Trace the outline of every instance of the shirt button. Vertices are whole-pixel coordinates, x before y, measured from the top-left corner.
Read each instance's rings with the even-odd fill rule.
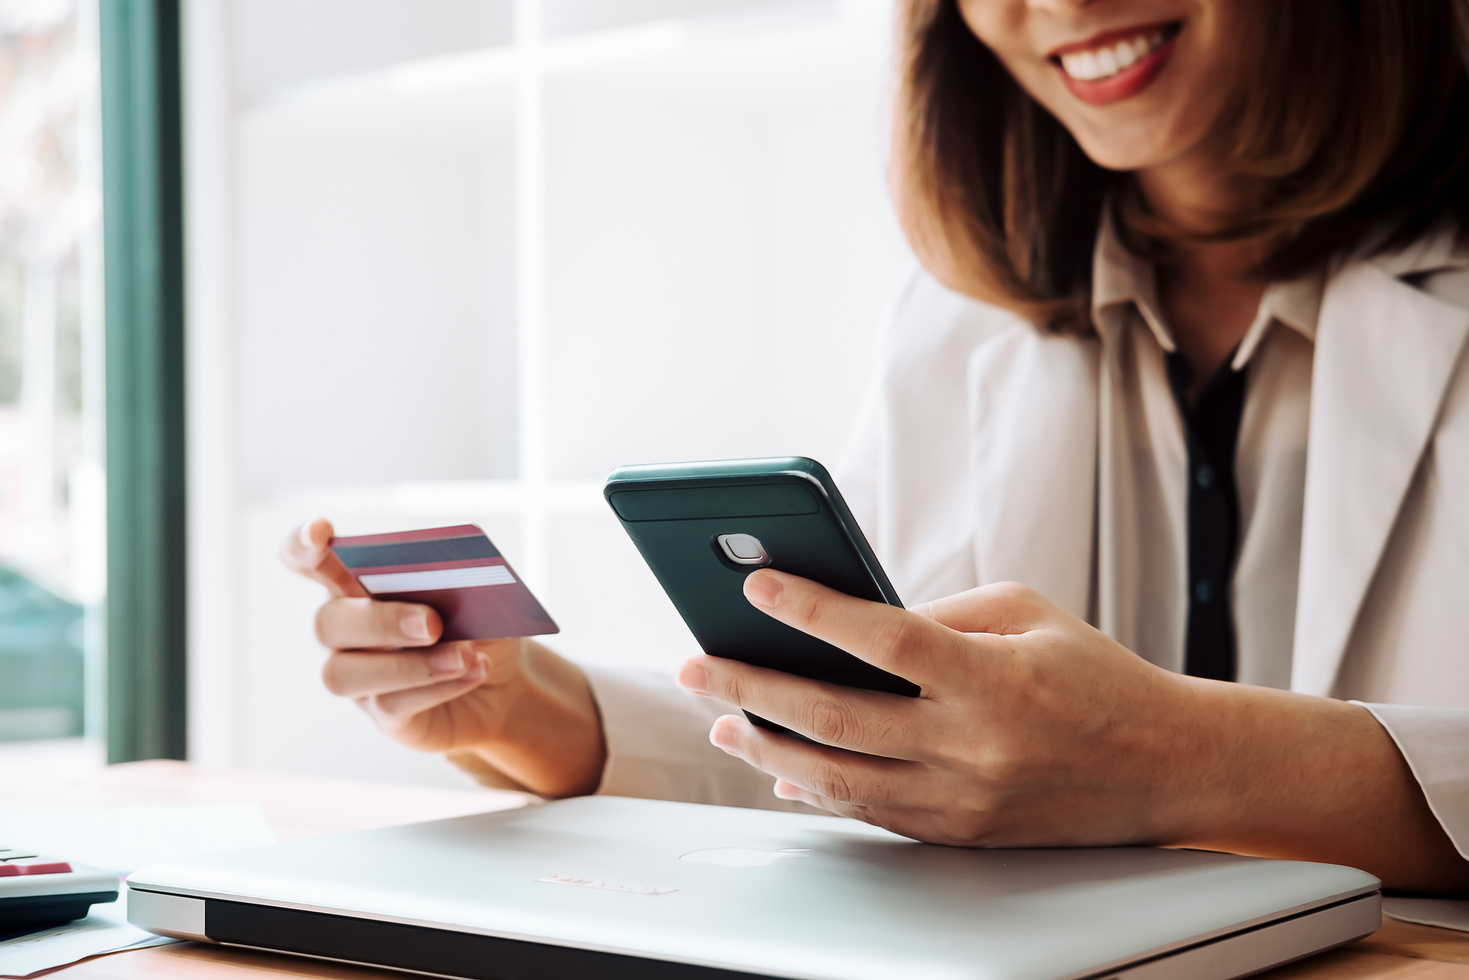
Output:
[[[1214,586],[1212,582],[1208,580],[1201,580],[1195,584],[1194,592],[1195,597],[1200,604],[1207,605],[1212,602],[1214,595]]]
[[[1209,490],[1215,485],[1216,477],[1215,473],[1211,466],[1207,464],[1202,464],[1196,471],[1196,481],[1199,487],[1205,490]]]

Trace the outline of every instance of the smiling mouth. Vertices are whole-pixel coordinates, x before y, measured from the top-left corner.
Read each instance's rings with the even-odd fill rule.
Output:
[[[1108,36],[1101,42],[1051,55],[1049,60],[1063,71],[1068,78],[1083,83],[1103,81],[1122,74],[1148,60],[1177,36],[1182,27],[1182,23],[1175,22],[1166,25],[1143,28],[1129,34]]]

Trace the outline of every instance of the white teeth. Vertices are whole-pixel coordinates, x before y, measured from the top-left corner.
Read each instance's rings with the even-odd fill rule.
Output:
[[[1063,59],[1063,65],[1073,77],[1088,79],[1101,77],[1102,73],[1099,68],[1095,56],[1090,52],[1082,52],[1074,55],[1070,55]]]
[[[1071,77],[1083,81],[1093,81],[1108,77],[1128,68],[1149,55],[1164,43],[1163,31],[1156,31],[1148,35],[1118,42],[1098,49],[1068,53],[1060,57],[1061,66]]]

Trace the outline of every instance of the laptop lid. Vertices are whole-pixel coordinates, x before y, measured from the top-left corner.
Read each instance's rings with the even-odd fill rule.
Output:
[[[504,980],[544,976],[719,977],[758,975],[825,980],[889,980],[893,977],[1033,979],[1240,976],[1360,937],[1380,927],[1379,882],[1361,871],[1335,866],[1248,858],[1209,852],[1147,848],[979,850],[923,845],[858,822],[833,817],[607,797],[585,797],[515,810],[281,844],[143,869],[129,878],[129,917],[135,924],[160,933],[447,976]]]

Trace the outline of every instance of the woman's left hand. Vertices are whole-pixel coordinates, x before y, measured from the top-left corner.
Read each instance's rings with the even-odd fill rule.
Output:
[[[1012,584],[989,585],[911,610],[852,598],[803,579],[766,569],[746,577],[746,598],[771,616],[920,686],[921,695],[911,698],[830,685],[721,658],[695,657],[678,674],[682,686],[729,702],[816,740],[816,745],[758,728],[737,715],[722,716],[710,732],[714,745],[777,777],[775,793],[933,843],[997,846],[1109,844],[1164,841],[1177,821],[1169,801],[1196,796],[1164,783],[1188,777],[1194,766],[1177,764],[1173,754],[1193,740],[1181,735],[1197,718],[1198,682],[1153,666],[1028,588]]]

